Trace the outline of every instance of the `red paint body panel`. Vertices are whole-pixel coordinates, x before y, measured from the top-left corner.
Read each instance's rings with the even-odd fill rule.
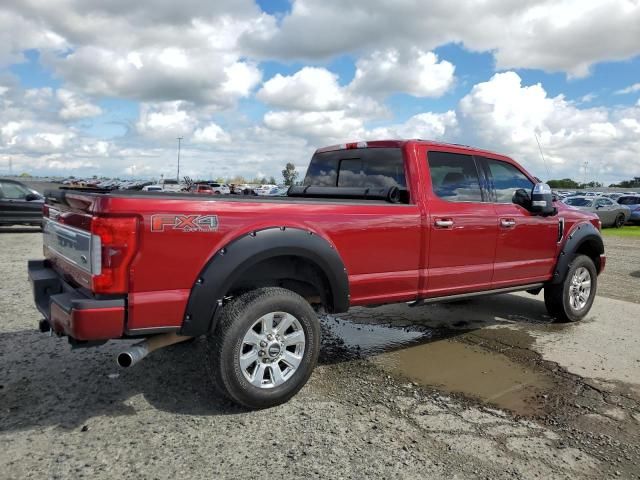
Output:
[[[179,289],[175,290],[163,290],[147,292],[133,292],[129,294],[128,311],[127,330],[154,328],[160,325],[166,327],[171,326],[180,327],[184,316],[185,307],[190,294],[190,289]]]
[[[521,206],[513,204],[493,204],[497,218],[498,233],[492,288],[500,288],[519,283],[533,283],[550,278],[556,261],[558,242],[558,216],[545,217],[533,215]],[[501,224],[501,219],[514,222],[514,226],[505,228]]]
[[[551,278],[560,245],[557,241],[558,217],[565,217],[567,233],[577,222],[594,221],[593,217],[559,204],[559,216],[543,218],[531,215],[516,205],[485,203],[458,203],[442,200],[433,194],[426,156],[428,151],[436,150],[495,158],[521,167],[508,157],[466,147],[421,141],[368,142],[367,148],[400,147],[404,153],[406,172],[411,204],[385,204],[378,202],[350,202],[230,201],[223,197],[195,196],[189,199],[164,196],[89,195],[73,194],[73,214],[64,214],[76,225],[83,225],[83,216],[136,216],[139,221],[137,251],[129,267],[128,311],[96,313],[94,331],[89,325],[90,310],[84,310],[81,317],[67,319],[57,311],[58,324],[83,338],[116,338],[133,329],[181,326],[191,289],[202,269],[217,251],[234,240],[256,230],[282,226],[306,229],[322,237],[337,250],[348,272],[351,305],[384,304],[545,281]],[[151,216],[160,215],[217,215],[217,231],[188,231],[171,229],[161,232],[151,232]],[[62,259],[51,259],[68,275],[78,274]],[[515,219],[516,228],[505,230],[500,228],[500,218]],[[453,220],[452,228],[436,228],[437,219]]]
[[[56,332],[64,334],[79,340],[105,340],[123,337],[124,330],[125,314],[124,308],[103,308],[95,309],[73,310],[69,313],[66,312],[56,304],[51,302],[51,317],[49,320],[53,328]]]

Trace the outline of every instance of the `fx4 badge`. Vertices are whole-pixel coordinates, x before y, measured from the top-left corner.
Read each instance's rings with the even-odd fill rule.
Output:
[[[196,215],[174,214],[159,214],[151,216],[151,232],[163,232],[169,230],[175,230],[187,232],[213,232],[218,230],[218,217],[215,215]]]

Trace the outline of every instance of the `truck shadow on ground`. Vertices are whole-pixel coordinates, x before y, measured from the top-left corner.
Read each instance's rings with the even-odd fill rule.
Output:
[[[71,350],[64,338],[51,338],[34,330],[0,333],[0,432],[52,426],[68,429],[81,428],[96,417],[130,415],[149,406],[175,415],[227,415],[245,412],[218,394],[209,380],[206,363],[205,338],[186,344],[178,344],[156,352],[131,369],[121,370],[115,365],[114,357],[124,347],[124,342],[112,342],[97,348]],[[538,299],[506,295],[500,298],[480,299],[462,303],[410,308],[402,305],[380,307],[375,309],[355,309],[348,314],[323,319],[325,334],[320,362],[327,366],[405,347],[404,343],[380,341],[375,330],[383,325],[387,330],[421,333],[411,344],[432,342],[498,324],[547,323],[544,306]],[[342,338],[332,323],[350,324],[353,337]],[[361,345],[376,344],[376,349],[368,350]],[[524,312],[522,316],[512,315],[513,311]]]

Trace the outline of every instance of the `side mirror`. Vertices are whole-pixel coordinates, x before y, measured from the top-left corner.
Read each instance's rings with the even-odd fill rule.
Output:
[[[25,199],[26,201],[30,201],[37,200],[41,198],[38,194],[34,193],[28,193],[25,197]]]
[[[550,186],[544,183],[538,183],[534,185],[531,194],[531,203],[530,212],[543,216],[548,216],[556,214],[557,210],[553,203],[553,195]]]
[[[531,198],[529,193],[524,189],[519,189],[514,192],[512,199],[512,203],[520,206],[527,210],[531,210]]]

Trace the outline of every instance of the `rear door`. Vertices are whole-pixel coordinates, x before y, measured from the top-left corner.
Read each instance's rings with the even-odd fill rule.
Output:
[[[493,205],[484,201],[485,194],[480,181],[480,176],[473,156],[465,154],[430,150],[426,154],[430,179],[430,184],[424,186],[429,193],[427,203],[428,257],[426,279],[426,289],[420,292],[425,296],[435,297],[488,289],[491,287],[496,240],[498,232],[496,215]]]
[[[488,179],[490,197],[498,222],[498,231],[492,284],[492,288],[498,288],[541,281],[549,278],[555,265],[560,221],[557,215],[545,217],[534,215],[522,206],[514,204],[512,199],[516,190],[523,189],[530,193],[534,183],[527,175],[514,165],[505,161],[482,157],[477,157]]]

